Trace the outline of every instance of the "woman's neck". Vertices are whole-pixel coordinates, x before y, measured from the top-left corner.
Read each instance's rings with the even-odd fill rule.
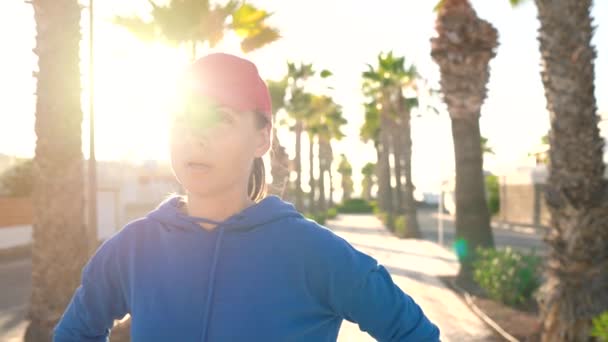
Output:
[[[188,192],[187,195],[187,202],[184,209],[187,214],[191,216],[200,217],[219,222],[223,221],[233,215],[254,204],[254,202],[245,194],[238,194],[227,192],[218,195],[216,194],[209,196],[203,196]],[[199,224],[205,229],[213,229],[214,225],[204,224]]]

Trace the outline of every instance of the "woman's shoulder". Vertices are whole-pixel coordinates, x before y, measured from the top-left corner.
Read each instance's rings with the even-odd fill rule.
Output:
[[[320,255],[327,254],[332,254],[352,250],[353,248],[350,243],[336,233],[330,228],[311,219],[302,216],[300,217],[290,217],[283,220],[282,224],[278,227],[285,240],[292,241],[296,248],[317,250]]]
[[[120,245],[124,245],[136,241],[141,238],[141,234],[145,234],[151,230],[154,225],[153,221],[146,217],[143,217],[136,219],[129,222],[108,237],[103,243],[113,246]]]

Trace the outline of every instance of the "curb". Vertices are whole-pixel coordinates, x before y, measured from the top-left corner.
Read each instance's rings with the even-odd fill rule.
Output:
[[[538,235],[543,236],[550,228],[530,225],[512,223],[508,223],[497,221],[491,221],[490,223],[492,229],[500,229],[514,232],[519,233],[534,235]]]
[[[473,298],[467,291],[463,289],[459,286],[452,280],[448,280],[449,286],[451,287],[464,297],[466,303],[473,312],[476,315],[498,334],[508,342],[518,342],[520,341],[508,333],[502,328],[494,321],[488,316],[474,303]]]
[[[0,264],[18,260],[26,259],[31,258],[31,254],[32,248],[31,243],[26,245],[22,245],[6,248],[0,249]]]

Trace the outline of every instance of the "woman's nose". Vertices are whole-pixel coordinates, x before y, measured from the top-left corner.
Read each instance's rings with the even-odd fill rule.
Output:
[[[200,147],[207,147],[209,144],[209,137],[208,132],[202,133],[203,132],[192,133],[194,132],[189,132],[185,138],[187,139],[185,139],[189,144],[196,145]]]

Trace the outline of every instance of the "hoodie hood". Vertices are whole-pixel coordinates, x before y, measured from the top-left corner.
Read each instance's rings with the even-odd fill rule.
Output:
[[[284,201],[275,195],[269,195],[259,202],[233,215],[227,219],[220,222],[201,217],[190,216],[181,212],[180,207],[182,201],[180,196],[174,196],[169,198],[163,202],[154,210],[149,213],[146,217],[164,224],[168,230],[201,230],[199,223],[211,223],[230,231],[248,231],[258,227],[286,217],[303,217],[292,204]]]

